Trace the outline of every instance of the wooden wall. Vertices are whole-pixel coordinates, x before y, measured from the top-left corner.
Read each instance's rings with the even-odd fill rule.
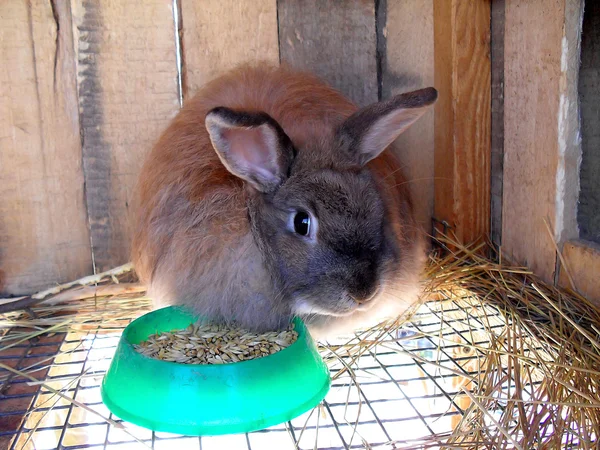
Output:
[[[82,0],[40,2],[13,0],[0,3],[0,294],[25,294],[124,263],[128,260],[131,226],[129,215],[136,176],[146,154],[161,131],[189,96],[206,81],[241,62],[265,60],[312,70],[362,105],[400,92],[434,84],[434,45],[433,0],[355,0],[339,1],[307,0],[177,0],[175,12],[173,0],[110,0],[96,3]],[[401,158],[412,181],[419,220],[429,229],[433,206],[433,112],[429,113],[399,141]]]
[[[398,140],[399,155],[409,178],[420,223],[430,231],[432,217],[447,224],[466,243],[490,234],[507,258],[530,267],[544,278],[599,298],[596,279],[600,264],[599,247],[578,241],[577,209],[581,150],[577,93],[582,16],[585,0],[255,0],[152,0],[62,1],[36,2],[15,0],[0,2],[0,294],[23,294],[127,262],[132,227],[129,215],[135,181],[146,152],[183,103],[207,80],[244,61],[280,62],[314,72],[362,105],[408,90],[434,85],[440,92],[439,104]],[[569,277],[560,259],[573,268]]]

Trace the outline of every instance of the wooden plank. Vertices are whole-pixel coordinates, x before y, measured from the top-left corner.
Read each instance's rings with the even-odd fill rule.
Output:
[[[235,0],[181,0],[182,27],[182,46],[183,50],[185,90],[192,94],[206,82],[241,63],[266,61],[274,63],[279,63],[279,48],[277,30],[277,7],[276,0],[255,0],[250,2]]]
[[[381,66],[382,98],[386,99],[396,94],[434,85],[433,0],[407,0],[402,2],[394,1],[383,1],[379,3],[382,9],[378,10],[378,42],[385,44],[379,48],[382,59]],[[428,112],[395,141],[398,156],[404,168],[404,172],[410,183],[417,219],[426,231],[430,231],[433,212],[434,184],[434,110]]]
[[[562,251],[562,255],[571,276],[575,285],[575,289],[589,300],[595,302],[600,308],[600,284],[599,280],[600,270],[600,245],[588,241],[576,240],[566,242]],[[572,288],[565,268],[561,266],[559,282],[562,287]]]
[[[580,8],[580,0],[506,0],[505,21],[505,46],[504,125],[505,129],[502,240],[504,253],[516,262],[526,265],[547,281],[553,282],[556,260],[554,241],[559,244],[576,233],[575,219],[579,145],[576,138],[577,130],[576,84],[577,50],[579,12],[572,10]],[[550,224],[551,234],[547,232],[545,220]]]
[[[435,109],[435,188],[434,213],[436,218],[449,224],[459,240],[468,243],[488,235],[490,228],[490,109],[491,102],[490,59],[490,1],[449,0],[434,2],[434,35],[435,85],[441,94]]]
[[[90,272],[92,267],[83,190],[83,178],[81,164],[81,147],[70,13],[67,2],[31,2],[16,0],[0,3],[0,156],[0,293],[5,294],[22,294],[34,292],[55,284],[78,278]]]
[[[178,110],[179,99],[172,0],[91,2],[84,0],[72,0],[79,83],[79,103],[83,135],[83,163],[86,182],[86,191],[94,259],[97,272],[128,262],[132,225],[129,219],[129,209],[138,173],[145,156],[162,130]]]
[[[504,43],[505,21],[505,0],[494,0],[491,4],[491,132],[491,212],[490,237],[493,244],[499,249],[502,242],[502,210],[503,176],[504,144]]]
[[[598,181],[600,177],[600,141],[600,2],[587,1],[585,7],[585,14],[582,31],[581,56],[581,65],[578,82],[581,116],[581,134],[582,158],[580,175],[581,183],[581,190],[579,194],[578,213],[578,221],[581,238],[600,243],[600,185]]]
[[[375,2],[371,0],[354,0],[327,2],[320,0],[278,0],[280,56],[282,61],[295,68],[311,71],[334,87],[338,89],[361,107],[378,100],[375,13]]]
[[[582,155],[580,116],[580,106],[578,85],[581,61],[581,44],[583,17],[583,0],[565,0],[563,35],[561,42],[561,77],[559,87],[558,136],[559,145],[557,181],[557,212],[555,236],[556,241],[560,243],[579,238],[579,230],[577,220],[577,215],[580,187],[580,167]]]

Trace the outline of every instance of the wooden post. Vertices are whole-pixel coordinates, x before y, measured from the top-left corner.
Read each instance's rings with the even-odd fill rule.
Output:
[[[490,55],[490,0],[446,0],[434,2],[434,37],[435,85],[440,94],[435,110],[435,180],[434,213],[435,219],[448,223],[457,238],[465,244],[488,236],[490,229],[491,82]]]
[[[565,240],[577,237],[576,210],[579,171],[577,162],[581,151],[578,141],[577,82],[581,12],[581,0],[506,0],[505,20],[504,117],[504,170],[502,226],[502,252],[516,262],[527,266],[548,282],[554,282],[556,265],[556,243],[560,247]]]
[[[137,177],[145,156],[169,121],[179,109],[179,98],[175,38],[172,2],[163,0],[104,2],[91,2],[80,0],[72,0],[80,110],[83,144],[83,166],[86,183],[86,195],[93,252],[96,270],[102,271],[129,261],[130,241],[133,232],[129,209],[133,199]]]

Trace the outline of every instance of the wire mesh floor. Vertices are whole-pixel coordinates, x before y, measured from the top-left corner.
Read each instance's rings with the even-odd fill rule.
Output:
[[[318,407],[289,422],[254,433],[214,437],[188,437],[150,431],[122,421],[107,410],[100,398],[100,385],[117,345],[122,329],[132,320],[145,312],[138,307],[123,308],[122,301],[107,299],[102,306],[102,313],[93,316],[97,304],[86,306],[92,314],[85,327],[72,327],[68,333],[40,333],[38,338],[28,339],[22,328],[5,324],[5,333],[0,342],[0,381],[0,449],[144,449],[282,449],[426,448],[439,446],[441,437],[449,435],[462,419],[471,402],[463,391],[472,387],[480,370],[482,351],[487,346],[490,330],[496,330],[499,336],[506,324],[496,309],[464,296],[443,299],[423,304],[409,321],[399,328],[369,330],[344,339],[323,343],[319,349],[330,368],[333,380],[330,392]],[[112,311],[121,311],[119,316],[107,320]]]

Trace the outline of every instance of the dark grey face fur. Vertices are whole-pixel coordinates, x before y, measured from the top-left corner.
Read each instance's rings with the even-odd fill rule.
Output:
[[[262,195],[253,202],[252,226],[255,236],[267,259],[283,299],[290,302],[290,308],[293,313],[304,315],[314,314],[339,316],[350,314],[355,310],[369,308],[382,290],[386,273],[395,265],[396,253],[392,239],[386,239],[385,213],[382,201],[370,173],[364,169],[357,168],[340,171],[328,169],[295,172],[272,194]],[[306,213],[310,218],[310,231],[305,237],[294,229],[294,219],[297,213]]]

